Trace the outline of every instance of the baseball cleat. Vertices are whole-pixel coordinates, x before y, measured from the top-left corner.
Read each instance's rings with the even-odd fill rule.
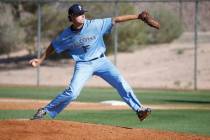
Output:
[[[149,108],[142,108],[141,110],[137,111],[137,115],[140,121],[142,121],[151,114],[151,109]]]
[[[38,109],[34,116],[32,116],[34,117],[30,119],[32,120],[39,120],[43,119],[46,114],[46,112],[44,108],[39,108],[41,109]]]

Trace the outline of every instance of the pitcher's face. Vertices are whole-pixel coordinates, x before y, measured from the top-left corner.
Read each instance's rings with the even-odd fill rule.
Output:
[[[73,15],[72,14],[71,19],[73,23],[73,24],[80,25],[80,24],[84,24],[85,19],[85,15],[84,14],[82,15]]]

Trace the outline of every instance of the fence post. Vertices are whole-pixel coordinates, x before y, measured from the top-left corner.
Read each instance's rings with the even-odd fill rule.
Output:
[[[198,8],[199,0],[195,0],[195,12],[194,27],[194,90],[197,90],[197,46],[198,34],[197,36],[198,32],[198,23],[199,25],[198,17],[198,13],[199,9]]]
[[[118,45],[118,28],[116,23],[115,25],[114,40],[114,64],[117,65],[117,59]],[[118,1],[119,0],[115,1],[115,7],[114,5],[115,10],[114,8],[115,12],[115,14],[113,15],[118,16],[118,9],[119,11],[118,7],[119,9],[118,5]]]
[[[38,23],[37,21],[37,44],[36,42],[37,46],[37,58],[40,58],[41,48],[40,46],[41,42],[40,44],[41,38],[41,5],[39,1],[37,4],[38,7],[37,14]],[[37,84],[36,82],[37,86],[40,86],[40,66],[38,66],[37,69]]]
[[[182,20],[183,15],[182,11],[183,7],[183,3],[182,0],[179,0],[179,18],[181,22]]]

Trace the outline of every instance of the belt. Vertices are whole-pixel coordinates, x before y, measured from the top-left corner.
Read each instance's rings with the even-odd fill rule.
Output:
[[[76,61],[79,62],[90,62],[94,60],[96,60],[105,56],[105,54],[101,54],[100,56],[86,61]]]

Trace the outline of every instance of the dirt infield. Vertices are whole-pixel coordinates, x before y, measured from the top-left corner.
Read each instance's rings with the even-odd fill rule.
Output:
[[[6,121],[0,121],[0,134],[1,140],[123,140],[121,139],[128,140],[210,140],[210,137],[182,134],[184,133],[166,132],[146,129],[128,128],[112,126],[100,125],[84,123],[72,122],[68,121],[41,121],[19,120],[8,120]]]
[[[37,109],[46,105],[51,101],[49,100],[40,100],[22,99],[14,99],[0,98],[0,110],[32,110]],[[66,110],[114,110],[112,109],[116,110],[121,109],[119,110],[128,109],[130,108],[128,106],[120,105],[115,106],[108,104],[96,103],[78,102],[73,102],[64,109]]]
[[[118,58],[117,65],[118,68],[128,83],[133,87],[151,89],[149,88],[160,89],[193,89],[194,56],[193,39],[194,33],[185,33],[181,39],[182,41],[174,42],[167,44],[162,44],[149,46],[145,46],[144,49],[138,50],[132,53],[118,53],[117,58]],[[37,77],[37,69],[28,66],[28,61],[22,63],[22,68],[20,68],[20,64],[16,64],[16,60],[14,64],[0,64],[0,85],[36,85]],[[40,67],[40,85],[45,86],[67,86],[72,76],[73,70],[73,62],[69,60],[63,64],[63,61],[58,64],[54,61],[46,61],[46,63]],[[198,89],[210,89],[210,70],[209,59],[210,61],[210,46],[209,48],[210,40],[206,39],[209,42],[199,42],[197,56],[198,54],[198,81],[197,83]],[[110,85],[100,78],[96,76],[94,76],[84,85],[90,87],[110,87]],[[114,62],[114,56],[112,55],[107,57]],[[209,38],[210,33],[202,36],[208,36],[205,38]],[[187,38],[187,42],[182,42],[185,38]],[[190,35],[191,41],[188,40]]]

